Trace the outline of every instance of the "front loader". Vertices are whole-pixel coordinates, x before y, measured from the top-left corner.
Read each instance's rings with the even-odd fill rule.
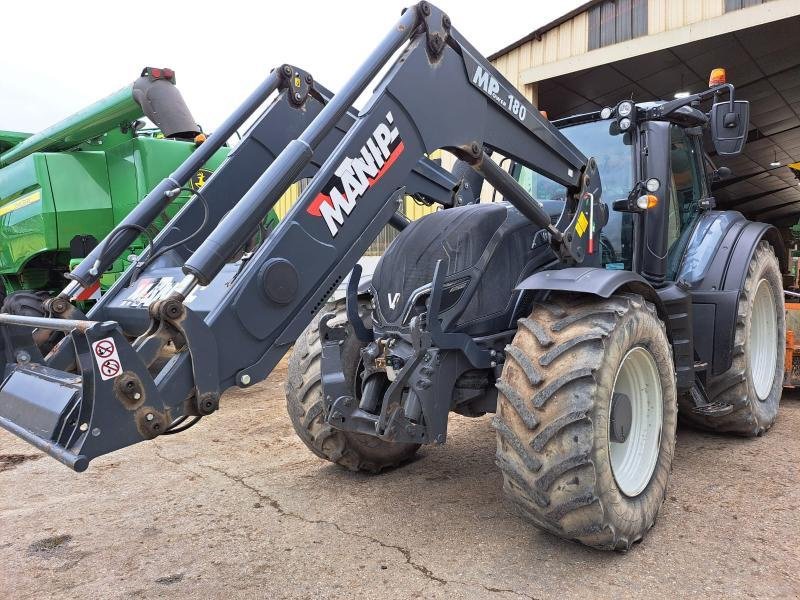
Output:
[[[533,523],[560,536],[603,549],[627,549],[652,526],[665,494],[674,448],[678,410],[707,427],[753,434],[764,432],[776,417],[782,375],[779,247],[770,228],[745,221],[739,214],[714,211],[704,178],[690,191],[675,176],[675,126],[695,149],[682,158],[692,170],[702,165],[697,138],[709,124],[719,153],[739,153],[746,137],[747,104],[734,100],[733,86],[720,84],[690,98],[647,106],[624,102],[585,119],[607,135],[599,149],[604,185],[597,164],[547,120],[453,28],[447,15],[425,1],[409,8],[341,91],[323,102],[307,122],[277,117],[290,104],[275,101],[258,121],[286,123],[287,134],[254,182],[239,183],[234,174],[271,143],[251,133],[208,182],[208,189],[191,200],[139,261],[84,318],[66,299],[91,284],[136,231],[154,218],[195,167],[190,161],[164,182],[69,275],[72,281],[50,304],[52,318],[36,319],[0,314],[6,367],[0,394],[0,424],[79,472],[95,457],[159,435],[179,431],[218,408],[220,393],[232,386],[246,388],[265,378],[296,340],[287,383],[287,408],[300,437],[317,455],[352,469],[375,471],[405,462],[421,444],[445,442],[450,411],[472,416],[496,411],[497,457],[507,494]],[[414,186],[429,182],[427,155],[440,148],[451,152],[500,193],[504,202],[481,204],[457,202],[466,180],[451,176],[441,210],[409,224],[395,215],[400,201]],[[222,128],[235,125],[279,87],[284,98],[304,95],[301,72],[278,69]],[[293,209],[266,239],[242,253],[263,218],[289,185],[302,177],[312,177]],[[356,263],[380,230],[390,221],[402,229],[377,266],[368,291],[360,285]],[[31,340],[31,327],[65,331],[65,339],[44,358]],[[399,50],[363,111],[354,116],[349,107]],[[318,317],[327,300],[352,269],[346,299]],[[605,148],[616,144],[627,150],[610,163]],[[512,174],[498,166],[495,155],[513,160]],[[697,108],[706,100],[714,101],[708,115]],[[216,188],[214,203],[202,197]]]

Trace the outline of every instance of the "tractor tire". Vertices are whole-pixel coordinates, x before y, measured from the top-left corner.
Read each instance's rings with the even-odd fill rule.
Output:
[[[43,317],[48,316],[42,303],[50,297],[49,292],[43,291],[21,290],[12,293],[4,298],[0,312],[13,315],[35,317]],[[39,348],[43,355],[47,355],[63,335],[58,332],[52,332],[46,342],[40,343]]]
[[[7,296],[3,301],[0,312],[10,314],[21,316],[40,317],[47,316],[42,303],[50,297],[49,292],[39,291],[24,290],[14,292]]]
[[[497,435],[497,464],[503,472],[505,492],[519,510],[537,526],[560,537],[600,549],[625,551],[651,528],[665,497],[674,452],[677,415],[675,375],[671,349],[664,327],[653,306],[638,295],[616,295],[607,299],[583,296],[557,296],[534,306],[531,316],[520,320],[514,340],[505,348],[506,360],[498,387],[498,410],[493,422]]]
[[[387,468],[401,465],[411,459],[419,448],[419,444],[390,443],[368,435],[342,431],[334,428],[324,421],[321,382],[321,346],[319,334],[319,321],[324,314],[334,312],[336,316],[329,324],[333,326],[347,321],[345,300],[335,302],[331,310],[327,307],[316,317],[296,342],[288,362],[288,376],[285,388],[288,412],[296,433],[309,449],[318,456],[353,471],[363,471],[377,473]],[[343,342],[342,355],[346,381],[351,385],[355,385],[360,359],[360,350],[363,346],[348,325],[348,334]],[[360,312],[367,322],[370,310],[368,303],[360,303]]]
[[[691,425],[714,432],[727,432],[749,437],[762,435],[772,426],[777,416],[781,397],[785,366],[784,359],[786,326],[783,293],[783,281],[778,261],[771,245],[763,240],[757,247],[751,259],[744,285],[739,296],[732,365],[728,371],[710,380],[707,389],[711,411],[698,410],[688,396],[681,399],[681,419]]]

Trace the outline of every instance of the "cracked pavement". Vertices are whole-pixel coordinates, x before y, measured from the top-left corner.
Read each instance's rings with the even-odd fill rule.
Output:
[[[225,394],[221,410],[185,433],[142,444],[94,461],[86,473],[76,474],[0,430],[0,597],[16,599],[73,596],[104,598],[491,598],[495,599],[651,597],[800,597],[800,469],[800,397],[785,397],[777,425],[764,437],[749,441],[681,429],[668,497],[657,523],[645,541],[626,554],[601,553],[553,538],[525,523],[502,498],[500,474],[494,465],[495,443],[489,416],[474,420],[453,416],[447,445],[423,448],[414,463],[378,476],[348,473],[313,456],[295,436],[283,406],[284,362],[265,383],[248,390]]]

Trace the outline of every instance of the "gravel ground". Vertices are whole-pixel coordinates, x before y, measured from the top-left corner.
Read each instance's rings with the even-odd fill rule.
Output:
[[[776,426],[763,438],[745,440],[680,429],[669,494],[654,530],[627,554],[602,553],[556,539],[533,528],[514,514],[502,497],[500,473],[493,463],[495,442],[489,419],[452,418],[448,444],[423,448],[416,462],[376,477],[349,473],[316,458],[296,439],[283,405],[284,364],[264,383],[246,392],[235,391],[223,397],[223,409],[186,433],[143,444],[97,460],[80,476],[0,430],[0,598],[84,597],[97,598],[443,598],[796,597],[800,596],[800,470],[800,398],[786,395]]]

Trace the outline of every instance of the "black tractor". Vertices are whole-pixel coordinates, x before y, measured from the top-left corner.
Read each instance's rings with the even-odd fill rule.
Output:
[[[535,524],[565,538],[606,549],[626,549],[649,530],[664,499],[679,417],[713,430],[758,436],[774,423],[782,388],[784,321],[781,270],[785,257],[777,230],[733,212],[717,212],[708,185],[725,172],[710,165],[700,143],[706,129],[719,155],[740,153],[747,134],[748,103],[734,100],[734,87],[720,82],[690,97],[646,105],[625,101],[603,111],[550,123],[453,27],[447,14],[425,1],[408,8],[339,94],[332,95],[297,68],[282,64],[170,177],[164,179],[71,273],[61,294],[44,302],[48,317],[0,314],[0,355],[6,360],[0,391],[0,425],[78,472],[94,458],[161,435],[180,432],[219,409],[222,392],[262,381],[294,345],[286,388],[290,416],[301,438],[317,455],[352,469],[376,472],[407,461],[422,444],[444,444],[450,411],[474,417],[494,412],[498,458],[507,493]],[[226,160],[86,316],[73,304],[160,214],[210,156],[272,95],[276,95]],[[401,230],[368,281],[362,281],[358,260],[388,223]],[[309,179],[295,206],[269,235],[258,235],[260,224],[289,186]],[[408,194],[444,209],[411,223],[396,211]],[[458,168],[448,173],[428,158],[438,148],[458,157]],[[493,187],[502,202],[475,203],[479,180]],[[352,104],[382,72],[376,91],[360,112]],[[36,342],[51,330],[63,335],[51,350]],[[344,300],[328,303],[349,273]]]
[[[756,437],[769,429],[777,415],[783,375],[784,316],[780,260],[785,256],[778,232],[766,224],[748,222],[739,212],[716,211],[710,185],[727,171],[715,168],[703,148],[703,134],[710,129],[719,155],[737,154],[746,140],[747,103],[734,101],[732,88],[716,84],[710,90],[678,101],[641,104],[625,101],[612,108],[562,119],[553,123],[582,153],[595,159],[603,185],[604,204],[579,215],[574,235],[585,239],[587,257],[594,255],[593,266],[574,267],[554,250],[551,234],[505,201],[481,203],[434,212],[405,228],[379,261],[366,292],[350,297],[351,313],[343,300],[330,304],[299,339],[290,360],[286,389],[289,412],[298,435],[319,456],[353,470],[379,471],[408,461],[422,443],[444,443],[449,411],[472,417],[496,412],[497,464],[503,472],[506,493],[533,523],[560,536],[600,548],[627,549],[650,529],[664,500],[673,455],[677,419],[711,430]],[[557,229],[567,206],[568,189],[520,164],[513,162],[510,171],[526,192],[539,201]],[[698,109],[702,101],[717,97],[726,88],[731,100],[715,103],[709,114]]]

